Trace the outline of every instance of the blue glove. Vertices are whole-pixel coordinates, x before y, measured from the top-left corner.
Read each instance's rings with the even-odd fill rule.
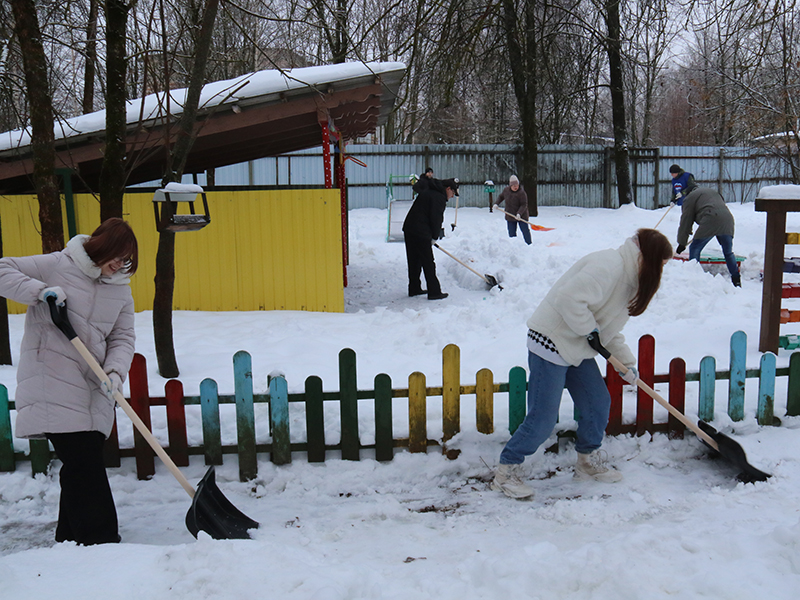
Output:
[[[38,295],[38,299],[43,302],[47,302],[47,298],[54,297],[58,306],[63,306],[67,298],[65,293],[61,287],[57,286],[44,288]]]

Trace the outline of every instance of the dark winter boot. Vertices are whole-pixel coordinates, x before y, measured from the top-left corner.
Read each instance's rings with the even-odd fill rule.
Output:
[[[735,287],[737,287],[741,288],[741,276],[738,274],[734,276],[732,276],[732,282]]]

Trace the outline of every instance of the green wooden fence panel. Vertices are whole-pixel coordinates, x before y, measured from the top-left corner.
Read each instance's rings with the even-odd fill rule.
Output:
[[[290,434],[288,394],[287,383],[284,376],[278,376],[271,379],[269,388],[270,392],[270,400],[269,404],[271,420],[273,424],[272,437],[272,446],[271,461],[277,465],[291,464]]]
[[[234,381],[238,444],[239,472],[241,481],[248,481],[254,479],[257,475],[257,464],[254,407],[251,356],[245,351],[238,351],[233,357],[234,369]]]
[[[376,460],[381,461],[391,461],[393,457],[392,399],[392,385],[390,376],[386,374],[379,374],[374,378],[375,398],[375,431],[376,449],[375,447]]]
[[[30,457],[33,476],[39,474],[46,474],[51,460],[51,453],[48,439],[32,439],[29,440],[30,450]]]
[[[214,379],[207,378],[200,382],[200,397],[205,465],[221,465],[223,461],[219,407],[218,386]]]
[[[775,382],[776,372],[776,356],[771,353],[766,353],[761,356],[760,366],[759,389],[759,396],[757,412],[757,420],[760,425],[773,425],[774,415]]]
[[[699,383],[698,415],[699,419],[706,421],[711,421],[714,419],[715,387],[716,363],[713,357],[707,356],[702,359],[700,364]]]
[[[742,421],[744,417],[745,383],[746,375],[747,335],[742,331],[737,331],[731,336],[730,351],[730,372],[729,389],[728,414],[733,421]]]
[[[325,445],[324,412],[323,392],[322,379],[317,376],[309,376],[305,382],[305,395],[307,446],[307,462],[324,462],[326,453]]]
[[[340,407],[341,429],[341,447],[342,459],[360,461],[360,446],[358,424],[358,409],[356,363],[356,354],[352,349],[346,348],[339,353]]]
[[[0,472],[11,472],[15,470],[15,462],[13,440],[8,393],[6,386],[0,384]]]
[[[790,357],[787,397],[787,416],[800,416],[800,352],[794,352]]]
[[[509,430],[512,435],[520,425],[524,419],[526,414],[527,384],[527,374],[524,368],[518,366],[512,368],[509,373]]]

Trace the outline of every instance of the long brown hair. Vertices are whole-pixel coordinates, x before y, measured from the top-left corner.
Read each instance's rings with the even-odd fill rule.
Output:
[[[136,272],[138,265],[138,244],[134,233],[130,225],[121,218],[109,218],[102,223],[92,234],[90,238],[85,242],[83,247],[90,259],[99,267],[117,258],[123,258],[125,263],[122,270],[131,276]]]
[[[663,234],[654,229],[644,228],[638,230],[636,235],[641,253],[638,281],[638,288],[637,293],[628,305],[628,313],[632,316],[640,315],[645,311],[660,285],[665,260],[672,258],[673,250],[670,242]]]

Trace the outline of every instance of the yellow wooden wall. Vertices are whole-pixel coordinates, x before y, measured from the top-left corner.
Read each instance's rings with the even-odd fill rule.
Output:
[[[338,190],[312,189],[217,191],[207,193],[211,223],[200,231],[176,233],[176,280],[173,306],[177,310],[296,310],[344,312],[341,240],[340,196]],[[139,268],[131,283],[137,311],[152,309],[156,253],[158,240],[151,193],[127,193],[124,199],[124,217],[133,227],[139,243]],[[3,252],[4,256],[21,256],[42,253],[36,196],[0,196],[0,219],[2,224]],[[77,194],[75,200],[77,233],[89,234],[99,225],[99,202],[93,195]],[[24,306],[9,301],[9,312],[24,312]],[[202,202],[196,202],[195,208],[202,212]],[[179,212],[187,212],[181,202]]]

